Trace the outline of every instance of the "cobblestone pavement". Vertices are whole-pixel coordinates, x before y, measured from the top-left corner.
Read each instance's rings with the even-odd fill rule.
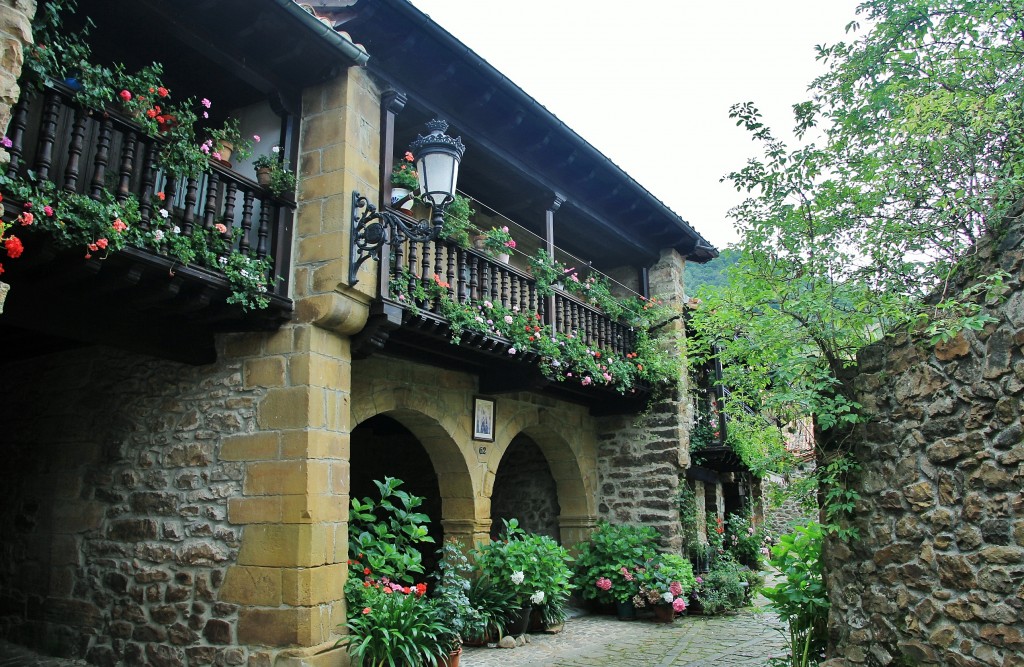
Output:
[[[643,667],[764,666],[769,658],[784,654],[783,626],[776,615],[759,608],[743,610],[736,616],[683,616],[670,625],[641,621],[622,622],[610,616],[587,616],[570,620],[560,634],[528,634],[530,643],[513,649],[465,648],[461,662],[462,667]]]
[[[751,608],[732,616],[683,616],[670,625],[641,620],[624,622],[612,616],[587,616],[571,619],[560,634],[528,634],[530,643],[513,649],[481,648],[464,648],[461,667],[718,667],[762,667],[770,657],[784,653],[782,627],[776,615],[761,608]],[[82,661],[43,657],[16,645],[0,640],[0,667],[76,667],[87,664]]]

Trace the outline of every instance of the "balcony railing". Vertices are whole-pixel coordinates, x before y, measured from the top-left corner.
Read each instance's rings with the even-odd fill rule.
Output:
[[[591,406],[602,414],[630,412],[639,409],[651,395],[652,387],[645,381],[635,380],[627,392],[610,384],[580,382],[580,377],[552,370],[552,359],[499,333],[499,328],[481,325],[456,331],[445,315],[455,303],[460,313],[512,313],[525,315],[525,322],[538,326],[538,335],[561,336],[581,342],[598,357],[628,359],[638,346],[638,334],[634,327],[610,317],[586,300],[555,287],[550,295],[539,292],[537,279],[525,271],[473,249],[465,248],[446,240],[422,243],[407,242],[387,248],[380,269],[380,298],[371,312],[370,323],[354,344],[353,354],[360,358],[383,348],[449,367],[461,368],[480,375],[480,390],[488,394],[527,390],[542,391]],[[457,337],[458,346],[449,345]]]
[[[382,282],[382,297],[404,306],[413,305],[419,310],[444,318],[438,299],[425,300],[415,304],[401,304],[394,289],[402,275],[412,275],[411,281],[421,280],[424,285],[435,283],[434,276],[447,284],[449,297],[461,303],[488,301],[513,311],[539,314],[543,324],[551,327],[554,332],[581,337],[590,347],[624,356],[635,348],[636,336],[632,327],[612,319],[596,308],[573,295],[556,288],[552,297],[538,294],[537,281],[527,273],[478,251],[461,247],[447,240],[423,243],[408,243],[391,248],[387,282]],[[399,285],[401,294],[414,291],[415,284]]]
[[[292,310],[287,298],[293,203],[275,198],[255,182],[215,163],[200,178],[174,179],[158,167],[156,160],[162,140],[148,136],[128,119],[112,111],[100,114],[75,104],[72,90],[55,82],[40,93],[26,91],[14,109],[8,132],[10,161],[6,172],[9,177],[26,176],[32,171],[38,179],[51,181],[61,190],[83,194],[99,201],[105,189],[121,202],[133,195],[139,203],[140,228],[147,232],[161,208],[167,209],[180,224],[180,233],[189,237],[198,229],[210,230],[219,222],[229,228],[225,240],[238,234],[232,249],[247,256],[272,262],[268,289],[275,318]],[[225,288],[226,282],[215,268],[189,267],[188,279],[212,282],[201,289]],[[127,254],[150,253],[158,264],[161,260],[158,253],[140,249]]]

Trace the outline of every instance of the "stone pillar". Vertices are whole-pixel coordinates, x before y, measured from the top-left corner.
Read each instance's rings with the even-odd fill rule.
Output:
[[[245,526],[237,564],[229,569],[222,592],[223,599],[239,605],[238,643],[265,646],[277,665],[334,665],[346,662],[344,649],[333,648],[345,619],[344,586],[347,576],[347,524],[349,501],[349,440],[351,429],[351,335],[362,328],[375,285],[371,278],[359,283],[360,291],[346,287],[352,190],[376,197],[379,97],[364,71],[354,67],[344,78],[304,92],[294,290],[297,320],[271,337],[239,336],[231,345],[234,355],[243,356],[245,385],[268,388],[257,409],[258,432],[236,437],[225,444],[225,455],[245,462],[244,496],[230,499],[229,521]]]
[[[663,549],[678,553],[682,550],[677,498],[681,472],[690,465],[688,431],[692,416],[687,390],[685,368],[681,368],[674,390],[652,405],[640,418],[629,420],[609,418],[602,426],[599,438],[598,469],[600,481],[599,512],[612,523],[642,523],[655,527],[661,535]],[[683,272],[686,260],[673,249],[666,249],[649,274],[652,295],[681,312],[683,307]],[[666,354],[681,355],[684,338],[684,327],[681,318],[665,325],[661,330]]]
[[[0,134],[7,129],[11,116],[11,108],[16,102],[21,93],[17,83],[22,70],[23,60],[23,45],[33,42],[31,22],[36,12],[36,0],[0,0]],[[8,159],[6,152],[0,149],[0,162],[6,163]]]

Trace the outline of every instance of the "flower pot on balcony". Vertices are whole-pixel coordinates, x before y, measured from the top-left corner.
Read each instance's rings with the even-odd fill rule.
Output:
[[[501,253],[497,255],[497,259],[501,262],[507,264],[509,263],[510,259],[510,255],[507,253]]]
[[[397,186],[393,186],[391,190],[391,202],[392,206],[397,206],[402,210],[408,211],[412,209],[416,201],[412,196],[412,190],[408,188]]]
[[[214,152],[219,156],[213,159],[226,167],[231,168],[232,164],[229,160],[234,148],[233,143],[224,141],[218,141]]]
[[[261,187],[269,187],[271,179],[271,169],[268,167],[263,167],[256,170],[257,181]]]

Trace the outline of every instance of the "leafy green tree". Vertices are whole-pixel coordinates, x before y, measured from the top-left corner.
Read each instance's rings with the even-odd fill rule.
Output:
[[[779,419],[813,414],[818,428],[836,435],[859,418],[848,370],[858,350],[885,335],[913,328],[927,332],[936,343],[965,327],[977,329],[988,323],[980,304],[1001,290],[1000,275],[986,276],[964,293],[959,283],[973,262],[977,242],[984,234],[1003,234],[1007,218],[1018,214],[1024,182],[1023,132],[1024,3],[1020,0],[866,0],[857,10],[864,24],[850,23],[851,41],[817,48],[829,70],[810,85],[810,100],[794,105],[796,145],[789,145],[766,127],[754,103],[735,104],[730,114],[761,148],[761,155],[725,177],[750,197],[730,212],[742,237],[736,248],[741,255],[724,290],[704,292],[707,301],[694,318],[699,350],[718,344],[728,386],[742,402],[760,407]]]

